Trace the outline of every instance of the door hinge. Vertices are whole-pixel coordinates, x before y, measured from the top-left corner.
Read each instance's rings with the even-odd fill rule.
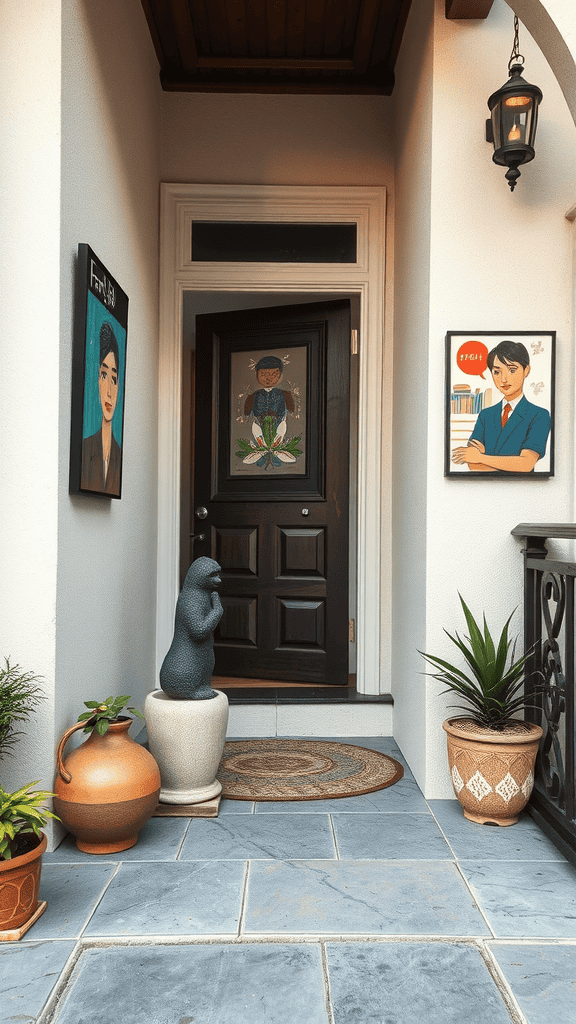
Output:
[[[349,642],[354,643],[356,639],[355,634],[355,619],[351,618],[349,620]]]
[[[358,333],[359,333],[357,329],[353,329],[351,332],[351,355],[358,355],[358,346],[359,342]]]

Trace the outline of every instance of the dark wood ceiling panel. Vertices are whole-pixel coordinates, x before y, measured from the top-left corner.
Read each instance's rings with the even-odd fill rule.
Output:
[[[160,65],[160,78],[164,89],[186,91],[362,93],[391,94],[394,82],[394,67],[412,0],[141,0]],[[487,17],[493,0],[445,0],[447,18]]]
[[[266,4],[268,54],[272,57],[284,57],[286,50],[286,0],[274,0],[275,2]]]
[[[210,31],[208,21],[207,7],[210,0],[193,0],[190,5],[192,21],[195,34],[197,49],[199,55],[204,55],[209,52],[210,42]]]
[[[228,28],[230,43],[230,53],[237,56],[248,56],[247,38],[246,17],[245,0],[226,0],[226,4],[228,23]]]
[[[230,55],[230,42],[229,38],[227,13],[225,0],[207,0],[206,6],[209,35],[209,50],[205,57],[214,56],[226,57]]]
[[[188,0],[168,0],[175,27],[181,66],[186,73],[193,73],[197,68],[197,56],[196,43]]]
[[[266,0],[246,0],[246,19],[248,43],[248,56],[266,57],[267,49]]]
[[[346,52],[352,55],[354,46],[359,9],[359,4],[358,0],[347,0],[345,11],[343,37],[343,46]]]
[[[371,74],[377,74],[379,68],[384,69],[395,66],[397,55],[411,0],[382,0],[376,28],[374,32],[372,47]],[[389,20],[393,16],[398,26],[396,35],[391,37],[388,28]]]
[[[175,27],[169,0],[141,0],[158,58],[162,69],[168,64],[179,65],[179,51]]]
[[[380,13],[381,0],[363,0],[358,19],[353,60],[358,73],[366,72],[369,66],[372,52],[372,47]]]
[[[346,15],[347,4],[346,0],[326,0],[324,35],[324,54],[327,56],[336,56],[343,53],[344,47],[344,30]]]
[[[286,22],[286,55],[294,58],[301,57],[304,53],[306,30],[306,0],[288,0],[288,4]]]
[[[325,4],[325,0],[307,0],[305,42],[305,48],[304,52],[306,57],[319,57],[323,55],[324,32]]]

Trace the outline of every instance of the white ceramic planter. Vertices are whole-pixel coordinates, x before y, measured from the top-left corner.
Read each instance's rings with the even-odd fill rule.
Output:
[[[222,787],[216,776],[224,746],[228,719],[228,698],[220,691],[216,691],[217,697],[207,700],[176,700],[169,697],[161,690],[154,690],[146,696],[145,711],[149,748],[159,767],[161,776],[160,801],[169,804],[189,804],[202,803],[219,795]]]

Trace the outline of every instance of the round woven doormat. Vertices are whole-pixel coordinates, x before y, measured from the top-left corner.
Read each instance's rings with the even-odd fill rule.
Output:
[[[261,801],[288,801],[325,799],[355,796],[375,791],[390,786],[403,777],[403,769],[400,763],[388,756],[373,750],[350,744],[324,741],[281,739],[256,739],[226,742],[217,777],[222,784],[222,797],[238,800]]]

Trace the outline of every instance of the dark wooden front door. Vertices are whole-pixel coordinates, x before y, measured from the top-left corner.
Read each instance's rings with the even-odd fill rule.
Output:
[[[348,681],[348,529],[350,308],[348,300],[197,316],[193,503],[190,534],[195,536],[193,555],[211,555],[222,567],[221,599],[225,611],[215,636],[215,674],[346,685]]]

